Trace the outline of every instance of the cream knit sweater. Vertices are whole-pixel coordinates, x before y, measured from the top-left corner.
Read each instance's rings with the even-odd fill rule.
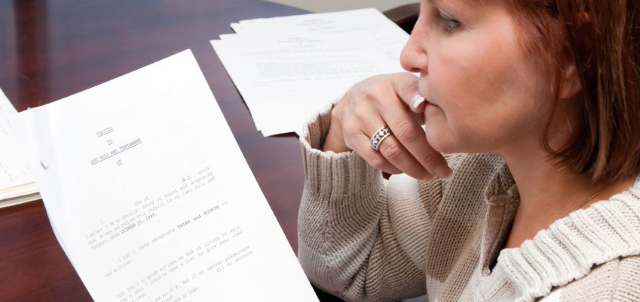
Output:
[[[638,182],[629,190],[558,220],[518,248],[502,249],[518,204],[518,191],[504,161],[497,156],[484,154],[450,156],[449,162],[454,171],[449,180],[417,181],[406,176],[392,176],[389,181],[354,153],[336,153],[319,151],[330,123],[330,114],[323,112],[307,126],[306,133],[301,139],[306,179],[299,217],[299,259],[309,278],[315,285],[348,301],[394,301],[427,293],[430,301],[640,301],[640,186]]]

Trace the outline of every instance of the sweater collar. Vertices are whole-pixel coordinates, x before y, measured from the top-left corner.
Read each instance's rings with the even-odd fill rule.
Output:
[[[532,301],[549,293],[553,287],[562,286],[586,276],[594,266],[610,261],[616,258],[640,255],[640,177],[631,188],[606,200],[597,202],[587,209],[580,209],[571,213],[567,216],[554,222],[548,229],[540,231],[533,239],[525,241],[519,248],[501,249],[505,241],[517,208],[518,194],[514,181],[505,165],[503,171],[492,180],[485,193],[485,200],[489,205],[486,218],[481,249],[481,267],[482,279],[492,279],[492,283],[500,278],[512,284],[520,301]],[[499,252],[495,273],[491,274],[490,264]]]

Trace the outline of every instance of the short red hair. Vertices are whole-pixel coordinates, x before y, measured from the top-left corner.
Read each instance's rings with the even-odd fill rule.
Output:
[[[554,150],[549,144],[552,115],[540,141],[552,158],[565,167],[591,177],[593,181],[613,182],[622,178],[640,174],[640,51],[640,2],[636,0],[506,0],[512,8],[524,34],[522,43],[525,50],[537,55],[549,66],[556,85],[555,109],[558,103],[563,69],[567,57],[574,61],[582,88],[576,97],[582,105],[580,115],[582,124],[572,140],[562,148]]]

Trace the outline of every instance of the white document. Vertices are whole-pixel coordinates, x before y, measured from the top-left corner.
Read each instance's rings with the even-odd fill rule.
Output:
[[[266,136],[296,131],[302,127],[303,122],[316,112],[341,95],[352,85],[369,76],[399,70],[399,63],[385,60],[384,55],[370,51],[376,46],[365,39],[346,40],[328,36],[310,38],[293,38],[261,43],[257,48],[252,46],[255,40],[239,38],[213,42],[214,47],[219,56],[224,58],[223,63],[250,110],[257,127]]]
[[[16,110],[10,102],[2,90],[0,90],[0,208],[15,205],[34,200],[40,199],[37,186],[28,170],[22,154],[15,140],[14,135],[9,126],[7,119],[11,116],[16,114]]]
[[[353,10],[324,13],[314,13],[299,15],[266,18],[250,19],[231,24],[232,29],[238,34],[267,34],[272,35],[298,33],[301,34],[335,34],[359,32],[363,35],[373,35],[383,39],[401,39],[407,34],[383,14],[374,8],[366,8]]]
[[[186,51],[116,79],[67,98],[23,113],[11,121],[14,129],[24,129],[21,144],[29,151],[29,164],[33,168],[52,224],[68,256],[95,301],[144,301],[318,301],[242,155],[226,122],[191,52]]]
[[[409,36],[379,12],[373,9],[249,20],[231,24],[238,34],[221,36],[220,40],[212,41],[213,46],[250,110],[257,129],[267,136],[300,130],[303,124],[311,115],[339,97],[355,83],[373,75],[403,71],[399,63],[400,53]]]
[[[321,35],[344,36],[350,38],[365,37],[377,46],[374,50],[369,48],[369,52],[385,53],[388,60],[397,64],[399,60],[399,54],[402,48],[407,43],[408,34],[379,11],[373,8],[362,9],[325,13],[311,14],[244,20],[230,25],[237,34],[261,36],[263,37],[283,35],[288,36],[297,35],[310,36]]]

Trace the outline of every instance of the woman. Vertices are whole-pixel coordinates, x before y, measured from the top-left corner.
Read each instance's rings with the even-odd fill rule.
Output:
[[[640,301],[640,183],[635,180],[640,172],[640,93],[639,89],[640,6],[636,0],[422,0],[419,19],[400,59],[407,73],[373,77],[354,86],[332,109],[317,116],[308,126],[302,140],[306,176],[305,189],[299,217],[299,258],[312,283],[349,301],[393,301],[426,293],[431,301]],[[402,174],[383,180],[381,171]]]

